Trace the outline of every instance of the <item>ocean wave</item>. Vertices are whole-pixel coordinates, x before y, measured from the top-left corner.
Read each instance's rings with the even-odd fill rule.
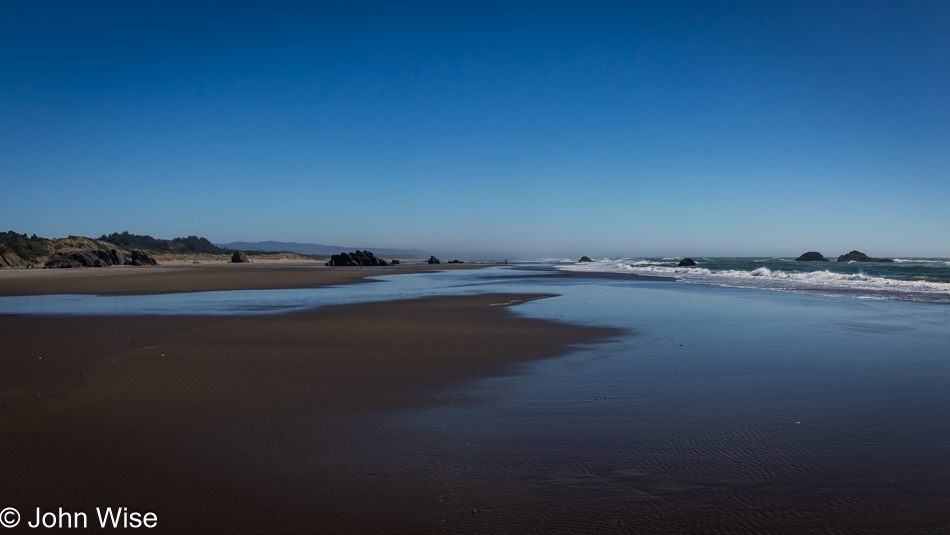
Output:
[[[912,259],[894,258],[892,262],[900,264],[906,263],[919,264],[935,264],[950,265],[950,261],[943,259]]]
[[[510,258],[506,260],[512,264],[558,264],[573,263],[577,261],[576,259],[568,258],[549,258],[527,259],[512,259]],[[491,262],[499,262],[498,260],[494,260]]]
[[[807,272],[775,270],[763,266],[750,270],[731,269],[713,270],[701,267],[681,267],[651,260],[633,260],[623,259],[562,266],[557,269],[578,272],[607,272],[667,276],[683,282],[745,288],[754,288],[868,298],[917,300],[924,301],[950,302],[950,282],[930,277],[913,277],[909,279],[899,279],[868,275],[863,272],[853,273],[843,273],[825,270]]]

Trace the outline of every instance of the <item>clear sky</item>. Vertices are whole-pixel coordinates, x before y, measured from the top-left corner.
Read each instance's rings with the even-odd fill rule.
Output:
[[[405,248],[478,256],[541,257],[565,256],[796,255],[811,249],[832,256],[857,248],[873,256],[950,256],[950,1],[552,2],[138,2],[0,2],[0,229],[54,237],[127,231],[165,238],[197,234],[216,242],[273,240]]]

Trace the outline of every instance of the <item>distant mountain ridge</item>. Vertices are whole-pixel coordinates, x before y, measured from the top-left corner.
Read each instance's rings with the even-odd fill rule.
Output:
[[[248,250],[282,252],[291,252],[304,255],[329,255],[358,250],[368,250],[377,255],[416,258],[425,258],[429,256],[429,252],[413,249],[398,249],[363,247],[354,247],[305,243],[270,241],[262,242],[232,242],[224,244],[214,244],[224,249],[239,250]]]

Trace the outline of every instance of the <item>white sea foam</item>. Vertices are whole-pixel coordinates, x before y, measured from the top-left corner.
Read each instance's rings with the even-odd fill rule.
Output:
[[[944,259],[910,259],[894,258],[893,262],[897,263],[934,264],[939,264],[950,265],[950,263]]]
[[[852,297],[950,302],[950,283],[921,280],[904,280],[868,275],[862,272],[854,273],[838,273],[826,270],[808,272],[773,270],[763,266],[752,270],[737,270],[733,269],[713,270],[701,267],[679,267],[666,262],[641,259],[618,259],[557,267],[566,271],[588,272],[628,273],[671,277],[689,283],[816,293],[824,295],[847,295]]]

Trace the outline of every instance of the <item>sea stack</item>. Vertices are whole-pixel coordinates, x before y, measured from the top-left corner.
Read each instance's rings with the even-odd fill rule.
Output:
[[[583,256],[577,261],[580,262],[592,262],[592,261],[589,257],[585,256]]]
[[[435,257],[433,256],[435,255],[430,255],[430,258],[427,263],[430,264],[439,264],[441,263],[439,259]]]
[[[807,252],[796,258],[796,261],[820,261],[825,262],[829,260],[819,252],[813,252]]]
[[[691,258],[686,258],[682,259],[678,264],[679,267],[684,267],[695,266],[696,262]]]
[[[875,258],[869,257],[865,254],[856,250],[854,250],[849,253],[838,257],[837,262],[868,262],[893,263],[893,259],[883,258]]]

